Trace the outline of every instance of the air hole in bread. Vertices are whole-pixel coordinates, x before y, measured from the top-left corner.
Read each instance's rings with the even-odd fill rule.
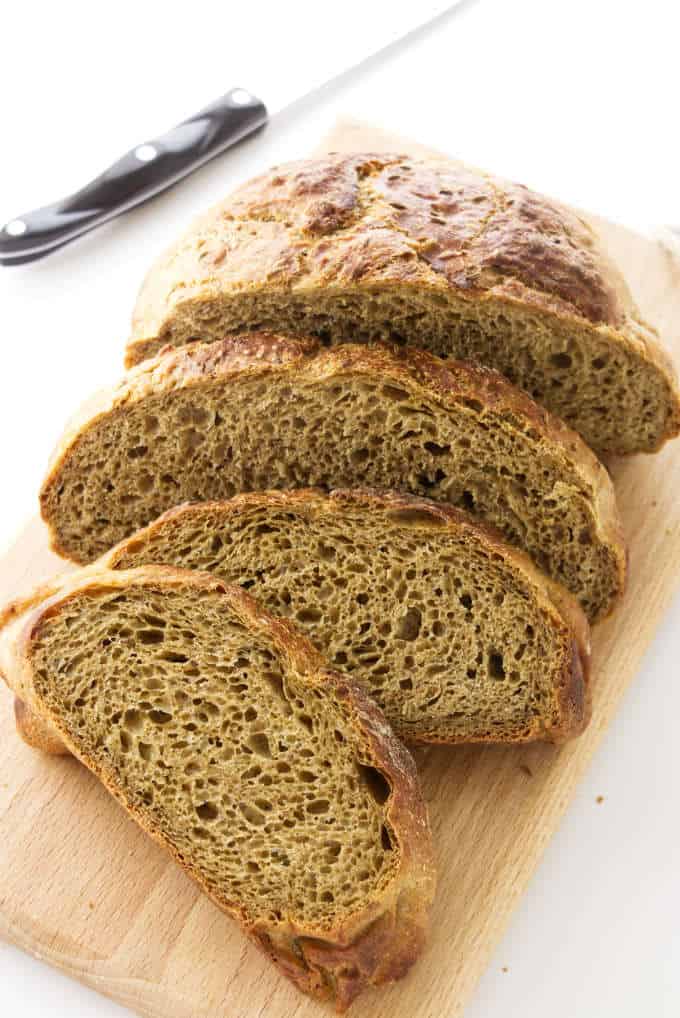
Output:
[[[382,385],[381,392],[382,396],[390,400],[400,402],[408,400],[409,394],[406,390],[390,385]]]
[[[435,526],[442,525],[443,521],[434,508],[432,510],[415,508],[389,511],[388,516],[396,523],[402,525],[420,525]]]
[[[122,724],[126,730],[133,732],[139,731],[143,726],[143,717],[139,710],[131,709],[124,712]]]
[[[164,725],[172,720],[172,715],[165,711],[157,709],[149,711],[149,719],[155,724]]]
[[[503,655],[501,653],[492,651],[489,655],[489,673],[491,678],[497,680],[504,680],[506,677]]]
[[[163,642],[165,638],[162,631],[154,628],[155,629],[140,630],[137,634],[137,638],[140,643],[148,645],[151,644],[159,644]]]
[[[204,802],[196,807],[196,813],[199,818],[204,821],[215,821],[219,815],[219,810],[216,804],[209,802]]]
[[[188,655],[177,651],[166,650],[160,655],[160,659],[166,661],[173,663],[187,663],[189,660]]]
[[[426,441],[424,444],[424,448],[434,456],[440,456],[447,455],[451,450],[450,444],[440,445],[432,441]]]
[[[313,606],[309,606],[299,611],[296,616],[299,622],[310,623],[318,622],[323,616],[321,610]]]
[[[405,641],[413,641],[417,639],[420,631],[422,619],[421,611],[417,608],[411,606],[397,624],[395,632],[396,638]]]

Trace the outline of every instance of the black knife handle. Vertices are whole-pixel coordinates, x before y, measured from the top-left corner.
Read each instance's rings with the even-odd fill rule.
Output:
[[[241,88],[235,89],[168,132],[135,147],[80,191],[56,203],[16,217],[0,229],[0,265],[17,265],[43,257],[88,231],[162,192],[204,163],[267,123],[268,113],[263,103]]]

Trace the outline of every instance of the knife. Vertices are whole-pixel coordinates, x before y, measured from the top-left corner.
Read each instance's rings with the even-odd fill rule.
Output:
[[[17,266],[49,255],[87,232],[145,202],[171,187],[203,164],[266,126],[275,115],[274,110],[246,88],[232,88],[223,96],[165,133],[137,144],[100,175],[77,192],[54,203],[14,217],[0,229],[0,265]],[[467,6],[470,0],[422,0],[418,5],[407,5],[404,12],[390,11],[389,25],[377,24],[376,30],[355,33],[349,69],[341,45],[336,56],[323,52],[323,60],[311,66],[311,88],[309,78],[297,81],[295,68],[292,73],[293,85],[303,85],[297,96],[279,103],[276,114],[321,90],[332,86],[348,75],[386,55],[408,40],[412,41],[425,30],[433,30],[458,7]]]

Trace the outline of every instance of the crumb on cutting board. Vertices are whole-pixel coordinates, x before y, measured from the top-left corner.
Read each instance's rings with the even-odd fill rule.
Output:
[[[520,763],[519,768],[525,775],[529,777],[533,777],[533,772],[529,766],[525,763]]]
[[[602,804],[604,801],[604,796],[602,795],[598,795],[595,800],[597,804]]]
[[[507,973],[509,970],[508,966],[503,966],[502,968],[502,972]]]

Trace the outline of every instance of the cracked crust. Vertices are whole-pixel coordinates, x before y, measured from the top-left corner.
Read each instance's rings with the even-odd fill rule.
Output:
[[[377,706],[348,678],[330,670],[318,651],[288,622],[270,617],[242,588],[229,586],[206,574],[153,566],[115,573],[97,565],[63,578],[48,595],[46,586],[23,603],[24,612],[18,602],[3,617],[4,627],[0,632],[0,672],[18,697],[22,735],[28,730],[30,714],[35,716],[49,752],[70,752],[98,776],[110,792],[154,839],[166,848],[217,905],[239,922],[245,932],[300,989],[322,1000],[331,1001],[342,1012],[364,988],[403,977],[422,950],[436,881],[429,824],[413,758],[394,736]],[[222,900],[189,860],[180,858],[170,841],[155,824],[151,816],[130,804],[113,773],[82,752],[76,739],[40,698],[35,687],[31,661],[31,645],[42,624],[74,596],[114,589],[126,590],[135,585],[153,589],[190,588],[196,596],[223,597],[229,611],[252,632],[264,634],[276,647],[297,681],[307,686],[331,686],[341,710],[347,715],[356,734],[358,752],[384,775],[392,790],[384,811],[401,853],[392,880],[354,913],[339,920],[332,928],[303,925],[290,914],[277,922],[249,916],[242,906]]]
[[[324,348],[314,339],[293,338],[262,332],[231,337],[211,344],[195,344],[165,351],[133,369],[119,386],[100,395],[98,403],[89,403],[84,414],[72,421],[54,454],[50,470],[41,490],[41,506],[55,552],[82,561],[87,556],[60,537],[58,495],[62,473],[83,435],[105,418],[151,397],[219,381],[228,387],[255,375],[268,379],[288,378],[298,386],[313,385],[349,376],[383,381],[406,388],[416,398],[448,414],[470,413],[464,402],[469,401],[530,436],[537,456],[544,454],[557,465],[562,484],[572,489],[573,495],[587,505],[593,539],[607,557],[610,595],[591,613],[593,621],[608,614],[625,589],[627,551],[610,475],[578,435],[491,369],[437,358],[423,351],[380,344],[365,346],[353,344]]]
[[[650,385],[664,404],[653,429],[623,441],[615,427],[610,442],[598,443],[593,425],[579,419],[579,391],[569,401],[553,389],[541,392],[542,399],[588,438],[593,447],[623,452],[656,448],[680,431],[680,405],[673,368],[653,328],[641,319],[623,278],[602,249],[594,228],[575,212],[524,187],[442,160],[413,160],[396,154],[358,153],[285,164],[249,182],[203,218],[153,266],[139,294],[126,361],[129,366],[155,354],[163,345],[220,339],[228,331],[252,328],[258,321],[272,328],[288,328],[297,317],[301,331],[315,331],[335,342],[334,331],[346,330],[341,339],[387,338],[371,319],[373,300],[390,296],[396,330],[401,329],[399,301],[415,301],[415,311],[404,319],[405,339],[441,355],[462,356],[474,318],[486,316],[497,331],[516,326],[549,335],[556,361],[576,338],[597,359],[609,350],[622,356]],[[507,356],[491,345],[487,361],[530,390],[531,370],[512,354],[513,332]],[[435,308],[442,321],[442,335],[435,339],[418,333],[418,317]],[[559,386],[574,382],[574,372],[565,371]],[[348,306],[358,301],[357,318]]]

